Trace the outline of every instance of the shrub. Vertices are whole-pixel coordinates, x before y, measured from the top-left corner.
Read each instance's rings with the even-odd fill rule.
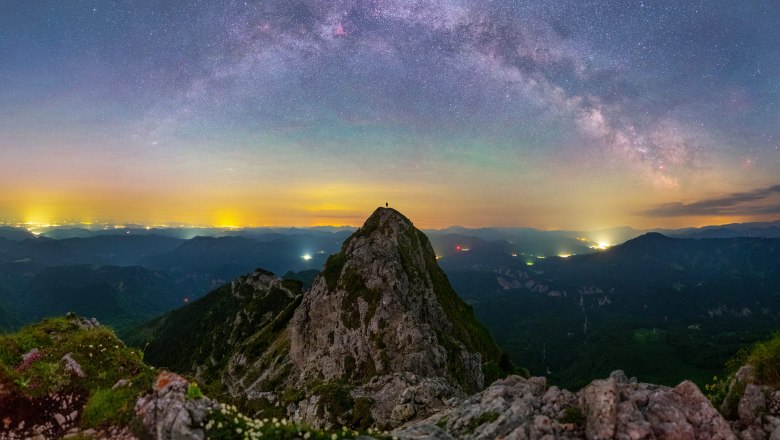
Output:
[[[566,408],[561,416],[558,421],[563,424],[573,424],[577,426],[582,426],[586,423],[586,419],[579,407],[571,406]]]
[[[747,363],[751,365],[755,368],[756,378],[759,383],[777,388],[780,387],[780,333],[776,333],[773,338],[765,342],[757,343],[749,353],[747,357]]]
[[[477,417],[471,419],[468,424],[467,433],[471,434],[479,427],[487,423],[493,422],[500,417],[498,413],[489,411],[481,414]]]
[[[193,382],[188,383],[188,388],[186,394],[186,398],[189,399],[200,399],[204,397],[204,396],[197,383]]]
[[[90,397],[85,406],[81,421],[82,428],[98,428],[102,426],[113,424],[122,425],[129,423],[133,416],[135,403],[138,396],[138,391],[132,388],[122,387],[124,388],[98,390]]]

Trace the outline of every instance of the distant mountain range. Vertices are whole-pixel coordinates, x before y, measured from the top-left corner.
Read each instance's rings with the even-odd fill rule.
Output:
[[[465,253],[440,260],[459,294],[474,305],[477,315],[515,360],[530,368],[533,373],[546,373],[555,381],[571,387],[581,386],[592,378],[619,367],[643,380],[671,384],[687,377],[703,384],[739,349],[767,336],[778,327],[780,315],[780,238],[678,239],[655,233],[648,233],[623,244],[593,254],[535,259],[533,264],[496,253],[493,258],[473,257]]]
[[[271,232],[249,236],[205,237],[198,236],[187,240],[160,235],[127,233],[95,234],[85,238],[69,238],[55,239],[44,236],[36,237],[23,229],[3,228],[0,232],[0,329],[11,329],[44,317],[71,311],[87,316],[94,316],[106,323],[123,329],[197,298],[227,282],[258,267],[266,267],[278,273],[306,271],[321,268],[329,254],[337,251],[350,231],[298,230],[294,233]]]
[[[452,228],[427,232],[439,262],[460,296],[475,306],[475,312],[513,359],[536,373],[548,373],[552,381],[575,387],[619,367],[646,380],[670,384],[685,376],[701,383],[721,369],[723,361],[739,349],[776,329],[779,261],[775,250],[780,221],[661,231],[662,235],[624,228],[592,232],[570,231],[541,231],[524,228]],[[86,237],[56,238],[34,235],[23,229],[0,227],[0,330],[9,330],[42,317],[72,311],[96,318],[125,332],[150,318],[187,303],[259,267],[310,286],[329,256],[338,252],[352,228],[284,228],[222,231],[205,229],[189,239],[175,238],[182,230],[136,228],[85,232]],[[51,230],[46,235],[71,234],[75,231]],[[597,248],[604,244],[613,245],[606,250]],[[667,366],[657,364],[662,357]],[[628,360],[623,353],[633,353]]]

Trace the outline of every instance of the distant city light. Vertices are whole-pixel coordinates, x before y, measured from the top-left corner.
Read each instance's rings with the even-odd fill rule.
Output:
[[[307,261],[308,261],[312,259],[312,256],[309,254],[305,254],[300,257],[304,260]]]
[[[571,256],[573,254],[558,254],[558,257],[565,258],[567,258]]]

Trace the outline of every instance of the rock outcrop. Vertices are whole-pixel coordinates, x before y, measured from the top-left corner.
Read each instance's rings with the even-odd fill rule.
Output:
[[[646,439],[737,440],[736,436],[727,422],[693,383],[686,381],[673,388],[641,383],[633,379],[629,380],[621,371],[615,371],[608,379],[595,381],[575,394],[554,386],[547,388],[545,378],[535,377],[529,379],[513,376],[497,381],[484,391],[471,397],[455,408],[440,412],[423,422],[415,423],[397,431],[399,438],[516,439],[578,439],[599,440],[618,439],[635,440]]]
[[[189,439],[196,440],[205,438],[205,422],[210,412],[218,407],[218,403],[206,398],[188,399],[186,394],[190,385],[187,380],[173,373],[167,372],[161,372],[158,376],[150,393],[138,399],[135,408],[136,416],[146,433],[156,439],[165,439],[180,440]]]
[[[289,364],[297,377],[290,385],[301,388],[312,382],[342,381],[350,388],[352,397],[371,401],[371,418],[382,427],[395,426],[408,420],[427,416],[453,398],[484,388],[487,372],[493,380],[500,365],[509,368],[508,359],[501,365],[501,353],[485,329],[475,319],[470,307],[463,303],[450,286],[446,276],[436,263],[435,254],[426,236],[414,227],[408,219],[393,209],[379,208],[356,233],[345,242],[340,253],[331,257],[296,311],[289,326],[290,349]],[[298,410],[297,414],[305,422],[319,424],[318,419]],[[303,406],[313,404],[310,398]]]
[[[776,389],[761,382],[758,378],[754,367],[747,363],[735,373],[728,384],[727,392],[720,407],[720,411],[730,420],[732,427],[742,440],[780,440],[780,389]]]
[[[222,384],[228,397],[255,416],[289,417],[316,427],[346,426],[377,426],[390,429],[409,421],[424,418],[506,374],[513,367],[468,306],[455,293],[437,262],[429,240],[405,217],[393,209],[379,208],[343,245],[339,253],[331,256],[309,291],[302,295],[300,282],[280,279],[262,270],[234,282],[185,307],[152,322],[141,331],[152,339],[146,351],[149,361],[175,371],[194,373],[201,382]]]

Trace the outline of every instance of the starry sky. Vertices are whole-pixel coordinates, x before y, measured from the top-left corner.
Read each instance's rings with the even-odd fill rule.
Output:
[[[385,200],[423,227],[529,226],[545,229],[592,229],[626,225],[642,228],[691,226],[780,219],[780,2],[752,0],[717,1],[583,0],[386,0],[142,1],[13,0],[0,2],[0,222],[114,221],[152,224],[183,223],[206,225],[357,225]]]

